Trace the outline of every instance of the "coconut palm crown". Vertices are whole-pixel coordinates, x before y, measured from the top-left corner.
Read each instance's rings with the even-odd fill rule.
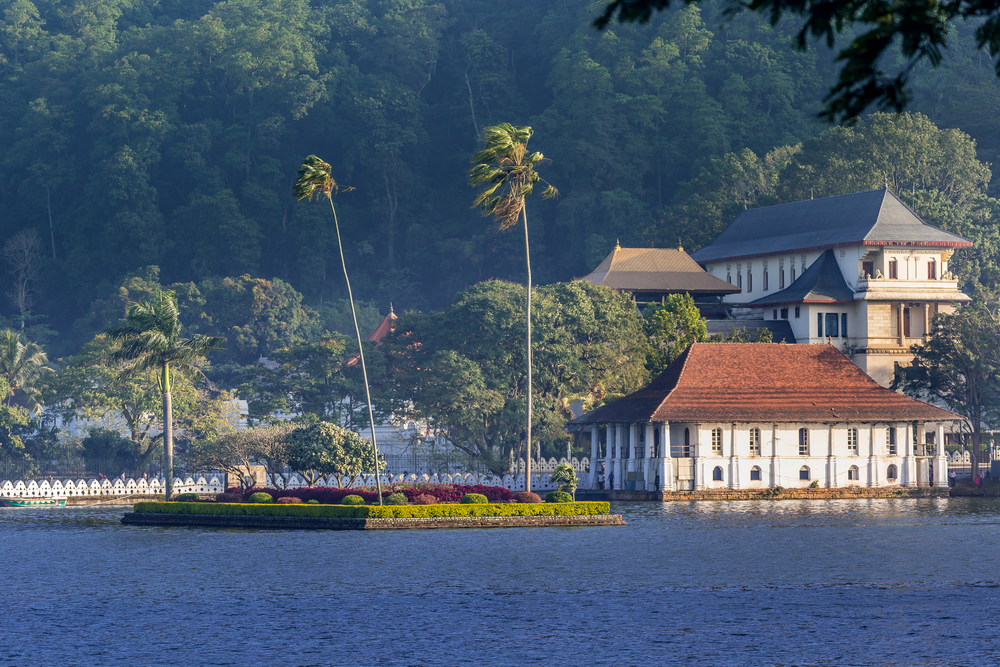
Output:
[[[546,199],[558,196],[556,188],[541,179],[535,168],[540,162],[548,161],[541,152],[528,153],[527,144],[533,133],[532,127],[517,128],[507,122],[495,126],[484,128],[485,147],[471,158],[474,164],[469,173],[469,184],[474,187],[485,186],[474,201],[474,207],[479,207],[485,215],[495,217],[502,231],[516,225],[525,207],[525,199],[540,182],[546,184],[541,196]]]
[[[10,385],[11,393],[6,399],[8,406],[18,391],[29,410],[37,414],[41,411],[40,394],[38,382],[43,375],[52,371],[47,365],[47,356],[40,346],[31,342],[22,342],[20,334],[8,329],[0,334],[0,375],[7,379]]]

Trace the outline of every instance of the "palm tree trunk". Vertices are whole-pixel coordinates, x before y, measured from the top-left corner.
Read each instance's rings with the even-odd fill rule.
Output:
[[[377,445],[372,405],[360,331],[358,326],[352,292],[348,275],[339,229],[339,224],[331,196],[329,198],[335,222],[335,228],[340,256],[351,308],[353,321],[357,340],[366,394],[367,405],[369,414],[373,448],[376,464],[375,474],[379,505],[383,505],[380,471],[378,466],[379,458],[379,453]]]
[[[164,436],[165,476],[165,500],[169,503],[172,493],[173,467],[172,411],[172,404],[169,377],[169,367],[164,365],[163,374],[163,410],[164,414],[163,419]]]
[[[526,205],[522,204],[522,214],[524,222],[527,277],[527,283],[526,292],[527,296],[526,313],[526,365],[527,369],[526,408],[526,437],[527,447],[525,487],[526,491],[531,492],[532,416],[532,362],[531,309],[531,283],[530,254]]]

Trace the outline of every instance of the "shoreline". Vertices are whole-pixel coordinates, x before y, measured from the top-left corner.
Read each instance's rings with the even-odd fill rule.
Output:
[[[867,499],[872,498],[946,498],[951,496],[952,489],[945,487],[846,487],[844,488],[785,488],[776,493],[774,489],[712,489],[676,492],[670,491],[599,491],[595,492],[577,491],[577,498],[581,500],[668,502],[687,501],[775,500]]]

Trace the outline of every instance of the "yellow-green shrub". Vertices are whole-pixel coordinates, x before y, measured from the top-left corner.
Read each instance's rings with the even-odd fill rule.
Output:
[[[142,502],[135,504],[133,511],[139,513],[156,513],[249,516],[279,516],[333,518],[421,518],[444,517],[511,516],[552,516],[601,515],[610,513],[609,502],[548,503],[540,504],[507,503],[501,504],[451,504],[388,506],[310,505],[306,504],[288,505],[260,504],[188,503]]]

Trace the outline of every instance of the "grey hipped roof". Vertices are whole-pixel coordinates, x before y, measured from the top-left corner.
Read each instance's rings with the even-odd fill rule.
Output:
[[[748,305],[757,306],[776,305],[786,303],[853,302],[854,292],[847,284],[832,250],[828,249],[796,280],[788,288],[753,301]]]
[[[859,244],[879,246],[897,244],[954,247],[971,247],[971,241],[927,224],[888,189],[871,191],[745,210],[709,245],[691,254],[692,258],[700,263],[788,252]]]

